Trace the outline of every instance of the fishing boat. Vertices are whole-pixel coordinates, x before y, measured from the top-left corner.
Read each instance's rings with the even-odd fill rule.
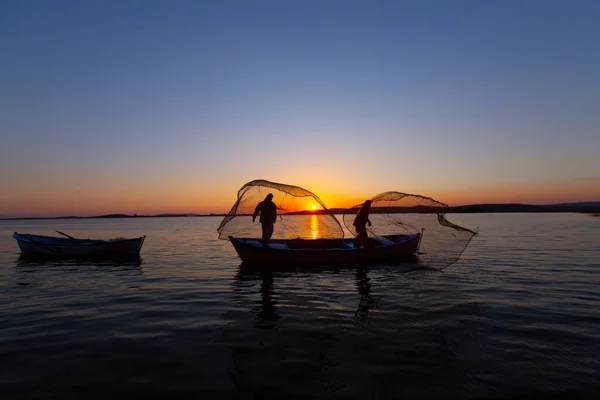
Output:
[[[367,245],[356,248],[357,231],[353,224],[358,212],[367,202],[345,209],[329,210],[317,195],[301,187],[264,180],[254,180],[243,185],[238,192],[237,200],[218,228],[219,239],[229,240],[243,262],[288,265],[297,264],[369,262],[373,261],[417,259],[434,268],[443,268],[457,261],[476,232],[452,223],[444,218],[449,206],[427,197],[399,192],[384,192],[369,199],[370,209]],[[261,229],[261,221],[254,221],[261,210],[269,210],[266,229]],[[271,207],[270,202],[274,202],[276,211]],[[266,232],[265,243],[261,239]],[[262,204],[267,204],[269,208],[263,208]],[[337,218],[343,219],[343,226]]]
[[[102,240],[100,239],[78,239],[58,231],[56,231],[66,237],[57,237],[20,233],[14,232],[13,237],[17,242],[22,254],[31,255],[60,256],[116,256],[135,255],[140,253],[146,235],[135,238],[118,238]]]
[[[420,233],[401,235],[388,235],[376,238],[370,238],[367,248],[355,248],[355,240],[351,238],[329,239],[273,239],[264,247],[259,239],[247,238],[235,238],[230,235],[229,239],[243,262],[252,262],[271,263],[275,262],[301,264],[326,263],[351,263],[365,261],[405,260],[414,258],[418,250],[421,237]]]

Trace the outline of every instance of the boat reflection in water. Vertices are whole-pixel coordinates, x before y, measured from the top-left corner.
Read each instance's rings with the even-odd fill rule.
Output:
[[[120,256],[82,256],[56,257],[40,255],[36,255],[20,254],[16,263],[16,268],[23,270],[27,270],[33,272],[37,270],[48,269],[88,270],[121,271],[131,270],[136,271],[140,274],[142,273],[142,265],[143,261],[139,254]]]
[[[282,316],[278,310],[278,303],[282,297],[292,297],[298,300],[302,297],[311,293],[309,286],[303,295],[301,287],[306,283],[307,278],[313,277],[318,281],[322,280],[326,281],[333,277],[340,278],[350,284],[343,276],[350,277],[353,271],[353,285],[358,296],[356,309],[354,313],[360,325],[364,323],[377,303],[372,294],[370,272],[380,270],[388,271],[392,268],[394,273],[406,273],[422,268],[417,258],[413,260],[400,262],[394,264],[386,263],[357,263],[340,266],[339,264],[332,265],[306,264],[275,265],[271,263],[253,263],[242,262],[235,276],[232,286],[235,292],[243,295],[239,300],[245,306],[252,304],[252,310],[257,320],[262,321],[256,327],[270,330],[278,325],[274,322],[280,320]],[[256,299],[256,294],[260,294],[260,300]],[[259,290],[255,289],[260,285]]]
[[[337,264],[333,265],[241,263],[231,283],[233,306],[222,317],[228,321],[221,330],[221,337],[217,340],[218,346],[228,352],[231,360],[227,370],[238,391],[255,394],[264,386],[284,397],[324,397],[333,390],[340,389],[336,385],[338,374],[345,374],[347,364],[351,370],[361,370],[361,361],[354,358],[354,348],[365,349],[366,338],[373,337],[377,325],[376,311],[379,306],[378,291],[387,279],[394,280],[396,276],[420,268],[414,264]],[[294,380],[289,377],[302,377]],[[313,396],[316,392],[322,396]]]

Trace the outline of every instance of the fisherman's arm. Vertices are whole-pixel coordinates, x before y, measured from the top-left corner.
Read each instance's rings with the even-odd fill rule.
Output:
[[[258,214],[261,210],[261,204],[263,203],[259,203],[256,207],[254,212],[252,216],[252,222],[255,222],[255,219]]]

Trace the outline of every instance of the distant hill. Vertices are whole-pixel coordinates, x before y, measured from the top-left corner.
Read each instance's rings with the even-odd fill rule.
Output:
[[[28,217],[6,218],[0,218],[0,220],[28,220],[41,219],[45,220],[50,219],[108,219],[115,218],[113,219],[140,218],[152,218],[175,217],[199,217],[220,216],[224,216],[227,214],[168,214],[146,215],[140,215],[134,214],[135,215],[124,214],[110,214],[95,216],[71,216],[49,217]]]
[[[563,203],[550,205],[547,207],[580,207],[599,208],[600,206],[600,201],[596,202],[588,202],[568,203]]]
[[[455,213],[487,213],[510,212],[582,212],[587,213],[600,212],[600,202],[582,202],[578,203],[567,203],[544,205],[533,205],[516,203],[502,204],[477,204],[451,207],[450,212]]]

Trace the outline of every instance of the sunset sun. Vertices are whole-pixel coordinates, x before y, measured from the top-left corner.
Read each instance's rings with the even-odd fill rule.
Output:
[[[316,210],[317,206],[316,205],[312,205],[312,210]]]

